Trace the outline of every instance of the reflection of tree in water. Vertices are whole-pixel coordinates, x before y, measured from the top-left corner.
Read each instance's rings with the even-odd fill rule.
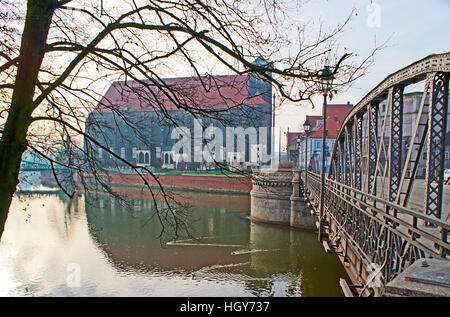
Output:
[[[188,247],[178,244],[161,246],[158,236],[161,230],[161,224],[154,215],[151,201],[134,199],[133,203],[136,208],[128,208],[107,197],[103,197],[95,204],[86,203],[86,213],[90,235],[114,266],[120,270],[145,272],[158,270],[163,271],[173,271],[194,272],[204,267],[220,263],[227,264],[238,263],[242,260],[231,256],[233,248],[226,245],[247,245],[249,238],[249,230],[248,221],[240,218],[238,212],[216,208],[193,207],[191,211],[192,231],[195,237],[204,237],[198,240],[190,240],[189,243],[194,245]],[[223,244],[225,247],[206,247],[201,244]],[[88,197],[87,201],[96,200],[92,197]]]
[[[41,216],[34,211],[30,206],[31,203],[35,203],[38,208],[45,208],[54,209],[55,212],[46,214],[46,216],[54,226],[55,230],[57,230],[59,236],[68,238],[70,237],[74,222],[78,219],[80,215],[78,205],[78,197],[71,199],[61,192],[51,192],[47,193],[44,191],[39,191],[35,192],[32,191],[28,192],[17,192],[15,195],[20,203],[24,205],[22,209],[25,221],[27,222],[28,218]]]
[[[282,227],[250,223],[241,217],[243,213],[223,208],[192,207],[192,218],[198,220],[193,223],[193,231],[198,239],[180,239],[162,247],[158,238],[160,230],[160,222],[152,216],[152,204],[150,200],[132,199],[135,208],[127,208],[105,196],[99,202],[92,204],[85,204],[89,233],[105,256],[117,271],[126,273],[135,272],[157,276],[176,275],[195,280],[205,280],[219,282],[236,282],[243,285],[246,291],[255,296],[337,296],[341,295],[338,280],[346,275],[336,256],[324,252],[314,233],[299,232]]]

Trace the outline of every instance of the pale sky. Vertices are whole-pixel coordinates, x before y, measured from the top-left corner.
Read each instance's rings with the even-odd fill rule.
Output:
[[[376,53],[374,60],[374,64],[364,76],[356,81],[347,91],[335,96],[331,103],[345,103],[349,101],[354,105],[375,86],[387,76],[408,65],[431,54],[450,51],[450,0],[312,0],[304,0],[303,5],[299,7],[299,13],[295,12],[295,17],[299,22],[299,26],[309,21],[317,22],[322,21],[324,27],[330,29],[343,23],[355,8],[356,10],[344,33],[340,34],[338,43],[348,51],[355,55],[356,61],[360,61],[369,56],[376,44],[380,45],[388,40],[387,47]],[[321,115],[321,99],[319,95],[315,102],[316,106],[313,110],[309,103],[294,104],[286,102],[276,111],[276,124],[281,130],[281,144],[283,149],[285,142],[283,134],[289,126],[290,131],[301,131],[306,114],[315,115]],[[175,73],[169,77],[183,75],[184,64],[175,64],[170,70]],[[416,85],[412,90],[421,90],[422,86]],[[176,70],[177,66],[181,67],[182,71]],[[292,25],[292,29],[296,29],[297,25]]]
[[[373,66],[365,76],[357,80],[353,86],[345,93],[338,95],[333,99],[332,103],[344,103],[348,101],[355,104],[375,86],[387,76],[419,59],[435,53],[450,52],[450,0],[372,0],[311,0],[303,6],[302,16],[305,20],[321,18],[326,26],[333,26],[343,22],[354,7],[358,15],[353,17],[349,24],[345,33],[341,35],[341,42],[350,51],[362,58],[368,55],[373,48],[375,40],[379,44],[389,39],[388,47],[376,53]],[[305,118],[305,114],[321,115],[321,102],[318,101],[315,110],[308,105],[295,105],[284,104],[277,114],[277,124],[283,133],[289,127],[291,131],[298,131]],[[371,2],[380,9],[379,20],[376,19],[374,11],[368,11],[367,7]],[[409,88],[416,91],[423,89],[420,85]]]

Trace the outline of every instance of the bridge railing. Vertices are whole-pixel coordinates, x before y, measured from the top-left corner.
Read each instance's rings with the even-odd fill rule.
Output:
[[[384,284],[389,282],[415,261],[421,258],[446,258],[450,256],[448,238],[450,223],[440,219],[402,206],[330,179],[326,179],[325,194],[325,215],[328,221],[328,231],[330,243],[339,246],[341,238],[352,246],[353,251],[368,264],[376,264],[382,274]],[[307,191],[313,207],[317,207],[320,200],[321,179],[319,174],[308,172]]]

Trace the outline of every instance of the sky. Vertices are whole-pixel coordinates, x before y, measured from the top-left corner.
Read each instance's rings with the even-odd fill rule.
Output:
[[[350,14],[353,8],[358,14],[353,16],[345,32],[340,36],[340,40],[347,49],[357,55],[356,58],[363,58],[369,55],[374,46],[375,40],[378,45],[388,40],[386,47],[375,54],[374,64],[364,76],[356,81],[347,91],[336,96],[330,103],[345,103],[349,101],[354,105],[387,76],[408,65],[431,54],[450,52],[450,0],[356,0],[310,0],[302,7],[302,16],[305,20],[322,18],[325,26],[331,27],[343,22]],[[314,109],[307,103],[297,105],[284,103],[276,113],[276,121],[283,134],[289,126],[289,131],[300,131],[306,114],[320,115],[322,110],[320,98],[318,98]],[[424,89],[419,85],[409,88],[410,90],[419,91]],[[282,148],[285,143],[282,136]]]
[[[408,65],[433,53],[441,53],[450,51],[450,0],[303,0],[285,0],[295,2],[299,1],[303,3],[295,14],[300,26],[309,21],[323,21],[324,27],[332,28],[342,24],[355,9],[355,11],[344,33],[339,35],[339,43],[349,52],[353,53],[356,61],[360,61],[370,55],[375,46],[387,41],[387,46],[374,55],[374,64],[363,77],[358,79],[348,90],[335,96],[331,103],[350,103],[355,104],[374,87],[387,76]],[[288,128],[292,131],[301,131],[306,114],[315,115],[321,115],[321,95],[314,99],[316,106],[313,110],[308,102],[295,104],[285,101],[276,112],[276,124],[281,130],[281,148],[286,143],[283,134]],[[408,88],[416,91],[423,88],[419,85]],[[182,71],[186,68],[184,64],[179,64]],[[296,30],[297,26],[293,23],[292,30]]]

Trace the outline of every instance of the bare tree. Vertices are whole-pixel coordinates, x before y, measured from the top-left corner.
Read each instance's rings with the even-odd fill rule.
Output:
[[[120,1],[56,0],[29,0],[25,3],[2,1],[0,15],[0,134],[0,238],[3,230],[12,198],[17,186],[22,154],[29,147],[50,161],[52,166],[63,166],[81,176],[77,181],[87,188],[99,186],[112,194],[105,171],[97,162],[94,147],[102,148],[105,153],[126,164],[139,175],[153,197],[161,195],[166,203],[166,210],[157,210],[156,215],[177,233],[184,228],[184,219],[169,194],[150,170],[127,161],[86,132],[85,125],[90,111],[100,103],[107,106],[101,93],[106,86],[118,80],[138,82],[144,88],[142,92],[132,91],[158,111],[159,119],[178,126],[180,118],[174,118],[167,109],[167,99],[175,107],[195,117],[210,117],[226,122],[228,113],[240,105],[232,105],[219,111],[199,107],[198,93],[165,84],[163,79],[183,68],[200,80],[202,90],[207,93],[216,83],[203,81],[214,67],[236,74],[255,74],[272,83],[280,97],[295,102],[310,100],[319,90],[320,70],[325,62],[330,64],[337,79],[336,89],[344,88],[362,75],[371,62],[371,55],[357,64],[350,54],[341,50],[337,39],[349,20],[326,33],[321,27],[313,37],[307,36],[307,25],[291,26],[295,23],[289,15],[291,2],[284,3],[280,0],[243,1],[233,0],[124,0]],[[111,111],[139,133],[138,124],[132,120],[120,109],[109,106]],[[144,175],[150,175],[159,185],[159,189],[152,188]],[[260,55],[270,62],[264,65],[252,62]],[[100,131],[106,128],[100,120],[94,123]],[[65,192],[72,196],[72,190],[65,188]],[[56,152],[63,152],[67,154],[57,157]]]

